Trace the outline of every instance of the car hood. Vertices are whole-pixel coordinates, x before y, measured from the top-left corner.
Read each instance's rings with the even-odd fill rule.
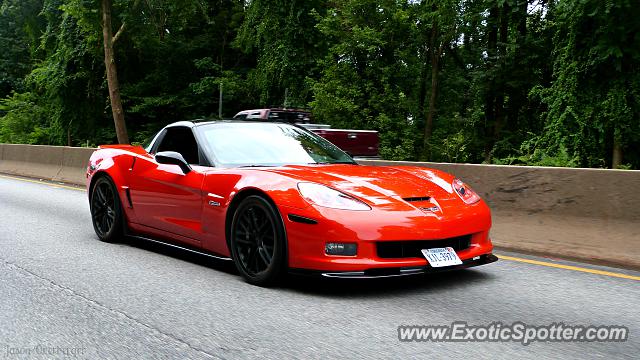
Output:
[[[451,186],[452,176],[436,170],[414,167],[395,167],[338,164],[332,165],[293,166],[265,169],[265,171],[273,172],[293,178],[299,181],[315,182],[331,187],[360,198],[375,206],[382,206],[401,203],[429,201],[435,203],[453,201],[460,201]]]

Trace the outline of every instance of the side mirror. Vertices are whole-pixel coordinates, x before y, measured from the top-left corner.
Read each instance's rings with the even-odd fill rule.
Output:
[[[178,165],[185,174],[189,173],[192,169],[191,167],[180,153],[171,151],[162,151],[164,152],[159,152],[155,155],[155,159],[158,163],[163,164]]]

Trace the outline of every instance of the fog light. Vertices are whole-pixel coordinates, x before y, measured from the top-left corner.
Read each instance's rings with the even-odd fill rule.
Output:
[[[327,243],[325,246],[325,253],[328,255],[354,256],[356,255],[357,251],[357,245],[352,243]]]

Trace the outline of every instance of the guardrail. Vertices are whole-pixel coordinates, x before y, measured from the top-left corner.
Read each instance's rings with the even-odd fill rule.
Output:
[[[454,174],[469,184],[485,199],[492,209],[494,222],[492,236],[495,246],[505,249],[597,262],[640,269],[640,171],[485,165],[436,163],[396,162],[376,160],[359,160],[363,164],[381,166],[407,165],[434,168]],[[0,172],[84,185],[87,162],[94,149],[49,146],[0,144]]]

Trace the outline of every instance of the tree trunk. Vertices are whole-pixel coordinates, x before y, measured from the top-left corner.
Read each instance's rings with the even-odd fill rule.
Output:
[[[495,108],[496,98],[496,83],[495,74],[496,60],[498,56],[497,51],[498,28],[499,14],[499,10],[496,4],[490,8],[487,24],[488,29],[487,40],[487,72],[491,74],[488,81],[485,96],[485,145],[484,154],[485,162],[491,161],[491,153],[493,146],[492,137],[496,120]]]
[[[505,103],[505,91],[506,93],[504,77],[506,65],[509,19],[510,9],[509,4],[505,2],[503,6],[500,21],[498,55],[499,72],[498,85],[496,89],[495,104],[495,120],[492,139],[492,147],[500,140],[502,130],[506,121],[505,116],[504,101]]]
[[[528,1],[524,0],[520,0],[518,8],[518,23],[517,27],[519,40],[519,44],[522,46],[527,35],[527,28],[528,6]],[[521,47],[517,50],[521,51]]]
[[[619,140],[617,136],[614,135],[613,151],[612,158],[612,169],[615,169],[619,167],[622,163],[623,152],[622,147]]]
[[[422,64],[420,72],[419,82],[418,99],[418,108],[421,112],[421,116],[423,116],[425,108],[426,96],[426,84],[428,80],[428,64],[426,59],[430,55],[428,50],[425,46],[421,51],[420,59],[422,60]]]
[[[432,68],[431,75],[431,90],[429,104],[429,108],[426,120],[425,131],[425,144],[430,140],[433,130],[433,120],[435,115],[436,109],[436,103],[438,86],[439,72],[439,62],[442,48],[440,48],[439,51],[435,52],[432,56],[431,64]]]
[[[110,101],[118,143],[123,144],[128,144],[129,142],[120,94],[114,50],[114,38],[112,28],[111,14],[112,4],[112,0],[102,0],[102,23],[104,44],[105,62]]]
[[[506,116],[507,120],[506,129],[515,133],[518,129],[524,127],[530,128],[534,125],[528,123],[533,118],[529,116],[520,117],[521,110],[525,108],[525,114],[530,113],[527,111],[528,103],[528,93],[531,87],[521,85],[531,83],[529,72],[525,70],[527,67],[525,46],[526,48],[528,5],[528,0],[519,0],[516,9],[518,11],[512,13],[512,20],[516,27],[515,41],[516,47],[513,58],[513,69],[511,79],[512,86],[506,90],[509,95],[506,106],[509,110]],[[526,124],[521,121],[523,120],[528,122]]]
[[[427,151],[427,155],[430,156],[429,145],[428,146],[433,130],[433,122],[437,92],[439,68],[438,70],[440,56],[442,47],[436,48],[436,44],[438,36],[438,26],[435,22],[432,27],[430,45],[431,78],[431,87],[429,103],[429,108],[426,114],[424,133],[424,144]]]

